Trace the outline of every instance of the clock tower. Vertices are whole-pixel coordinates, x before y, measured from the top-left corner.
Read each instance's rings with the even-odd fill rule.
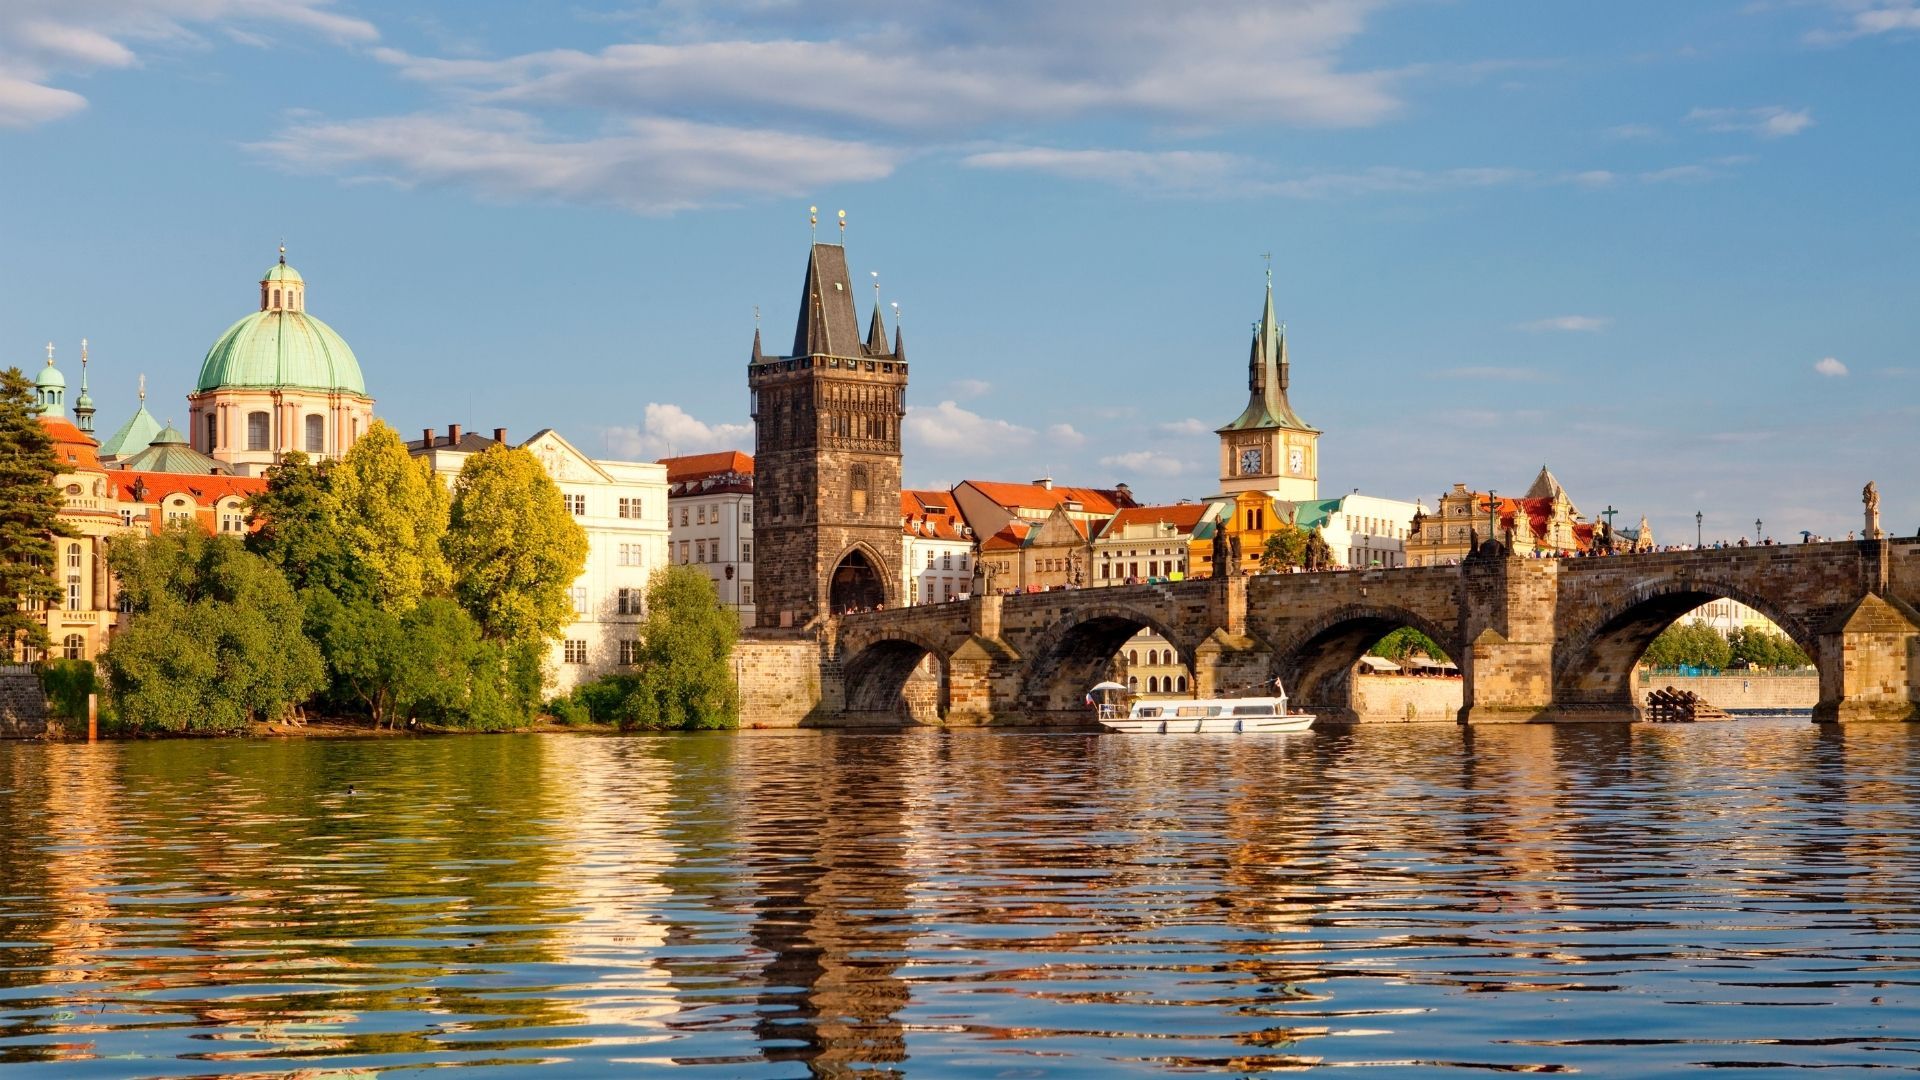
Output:
[[[1317,439],[1320,433],[1298,417],[1288,401],[1289,365],[1284,328],[1275,316],[1269,270],[1263,314],[1254,327],[1248,366],[1249,402],[1239,417],[1216,431],[1221,441],[1221,490],[1228,494],[1255,491],[1270,493],[1281,503],[1317,500]]]

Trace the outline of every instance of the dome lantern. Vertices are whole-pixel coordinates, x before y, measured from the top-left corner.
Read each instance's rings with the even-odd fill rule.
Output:
[[[64,376],[54,365],[55,345],[50,341],[46,346],[47,357],[45,366],[40,372],[35,382],[37,402],[40,415],[59,418],[66,418],[64,402],[66,383]]]

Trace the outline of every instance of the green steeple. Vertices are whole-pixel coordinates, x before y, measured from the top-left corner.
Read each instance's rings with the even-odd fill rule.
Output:
[[[66,415],[64,403],[66,380],[54,365],[55,346],[50,341],[46,347],[47,355],[46,364],[36,379],[36,396],[40,415],[65,419]]]
[[[88,341],[83,338],[81,344],[81,380],[79,394],[74,403],[74,410],[77,426],[81,431],[89,434],[93,433],[93,416],[95,412],[94,403],[88,391],[87,373],[88,359]]]
[[[1249,358],[1249,402],[1241,415],[1218,431],[1222,432],[1279,428],[1313,431],[1291,408],[1287,393],[1290,378],[1284,325],[1275,317],[1271,273],[1269,269],[1262,317],[1254,326]]]
[[[146,408],[144,378],[144,374],[140,378],[139,399],[140,403],[136,412],[99,447],[99,456],[106,461],[130,457],[146,449],[161,430],[161,425]]]

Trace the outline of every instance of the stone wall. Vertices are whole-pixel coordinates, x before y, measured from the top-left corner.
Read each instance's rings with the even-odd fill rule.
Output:
[[[0,673],[0,738],[40,738],[47,733],[50,714],[47,701],[38,673],[29,668],[9,664]]]
[[[736,643],[731,663],[740,694],[742,727],[791,728],[818,721],[822,712],[839,712],[842,706],[837,663],[826,659],[819,643],[811,638],[744,638]]]
[[[1354,707],[1359,723],[1398,722],[1433,722],[1456,723],[1463,699],[1463,680],[1458,677],[1383,675],[1360,675],[1355,678]]]
[[[1651,692],[1669,687],[1697,694],[1711,704],[1729,712],[1811,710],[1819,699],[1819,676],[1812,672],[1802,675],[1748,675],[1726,674],[1718,676],[1685,677],[1669,675],[1636,676],[1635,697],[1643,705]]]

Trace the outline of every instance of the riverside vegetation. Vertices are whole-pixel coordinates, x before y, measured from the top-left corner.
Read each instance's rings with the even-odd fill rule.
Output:
[[[663,567],[649,583],[647,620],[635,671],[590,684],[545,704],[543,658],[573,616],[568,589],[584,568],[588,539],[530,451],[496,445],[467,459],[450,492],[387,426],[377,421],[340,461],[316,464],[297,451],[267,473],[268,488],[249,505],[255,532],[209,536],[190,524],[172,524],[154,536],[114,541],[108,555],[129,619],[98,659],[107,731],[119,733],[240,733],[256,722],[290,720],[311,711],[391,729],[402,726],[492,731],[524,728],[547,713],[564,722],[586,720],[641,729],[731,727],[737,723],[737,698],[726,668],[736,631],[706,575],[686,567]],[[45,666],[57,713],[70,716],[92,686],[85,663],[61,662]]]

